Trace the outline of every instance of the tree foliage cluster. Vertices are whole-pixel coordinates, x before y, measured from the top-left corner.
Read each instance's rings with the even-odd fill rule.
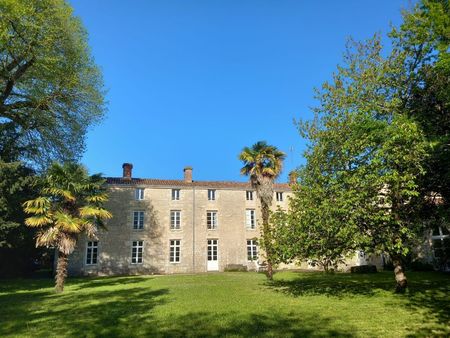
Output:
[[[299,121],[300,134],[310,142],[305,154],[308,163],[298,171],[298,183],[295,188],[288,212],[278,211],[271,218],[275,225],[278,256],[287,261],[298,259],[313,259],[327,270],[358,249],[374,253],[388,253],[394,263],[398,290],[405,289],[406,283],[402,261],[423,233],[425,220],[435,216],[444,217],[448,210],[450,179],[449,175],[450,143],[449,81],[450,59],[449,55],[450,21],[448,1],[429,1],[425,0],[409,12],[405,12],[403,24],[390,32],[392,45],[389,53],[385,52],[378,34],[364,42],[349,41],[342,66],[339,66],[331,81],[325,83],[317,92],[318,105],[314,110],[314,121]],[[439,197],[439,204],[429,197]]]
[[[83,152],[87,129],[101,120],[105,110],[103,84],[101,75],[91,55],[87,41],[87,35],[79,19],[74,16],[72,9],[65,0],[0,0],[0,248],[2,265],[0,275],[5,273],[5,263],[9,262],[16,267],[17,274],[23,270],[16,260],[25,261],[33,260],[39,253],[30,242],[34,232],[26,228],[24,222],[25,216],[22,210],[22,203],[37,196],[39,190],[36,173],[43,173],[53,160],[63,162],[77,160]]]

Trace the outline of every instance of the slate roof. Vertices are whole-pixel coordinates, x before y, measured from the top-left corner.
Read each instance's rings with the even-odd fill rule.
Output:
[[[114,185],[134,186],[141,185],[145,185],[159,187],[171,187],[175,188],[192,187],[197,187],[219,189],[226,189],[249,190],[252,188],[249,182],[220,181],[200,181],[186,182],[183,180],[150,179],[136,178],[128,179],[124,179],[121,177],[107,177],[107,184]],[[274,183],[274,190],[281,190],[290,191],[291,189],[288,183]]]

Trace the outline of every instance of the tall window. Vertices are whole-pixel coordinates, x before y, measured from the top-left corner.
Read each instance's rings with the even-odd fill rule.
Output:
[[[432,238],[432,244],[434,256],[437,259],[443,259],[450,256],[450,232],[444,227],[438,226],[433,229]]]
[[[144,225],[144,211],[134,211],[133,214],[133,229],[143,229]]]
[[[283,192],[276,192],[276,201],[283,201]]]
[[[212,230],[218,229],[217,228],[218,223],[217,220],[217,211],[207,211],[207,229]]]
[[[172,210],[170,213],[170,228],[173,230],[177,230],[181,228],[181,211],[177,210]]]
[[[216,190],[210,189],[208,189],[208,200],[210,200],[211,201],[216,199]]]
[[[176,263],[180,262],[180,240],[170,240],[170,252],[169,261],[172,263]]]
[[[249,229],[255,229],[256,225],[255,214],[255,210],[253,209],[247,209],[246,212],[246,227]]]
[[[249,239],[251,240],[247,240],[247,257],[248,261],[254,261],[258,259],[257,250],[257,241],[254,239]]]
[[[97,264],[98,246],[98,242],[96,241],[89,241],[87,242],[86,251],[86,264],[89,265],[93,265]]]
[[[144,198],[144,189],[142,188],[136,188],[135,191],[135,199],[138,200],[143,200]]]
[[[132,244],[132,250],[131,263],[134,264],[139,264],[143,263],[143,241],[133,241]]]
[[[180,189],[172,189],[172,200],[180,200]]]
[[[253,191],[246,191],[246,200],[250,201],[253,200]]]

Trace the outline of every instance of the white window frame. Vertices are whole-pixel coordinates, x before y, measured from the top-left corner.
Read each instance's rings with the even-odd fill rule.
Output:
[[[212,201],[216,200],[216,190],[214,189],[208,189],[207,195],[208,193],[208,200],[210,201]]]
[[[170,213],[170,229],[173,230],[180,230],[181,228],[181,210],[171,210]]]
[[[281,202],[283,201],[283,192],[276,192],[276,201]]]
[[[218,226],[218,214],[217,210],[208,210],[207,213],[206,217],[207,219],[207,230],[217,230]]]
[[[246,209],[246,228],[252,230],[256,229],[256,213],[255,209]]]
[[[139,264],[143,264],[143,255],[144,241],[142,240],[135,240],[137,241],[132,241],[131,256],[131,264],[135,265]],[[140,258],[140,262],[139,260]]]
[[[133,229],[136,230],[140,230],[144,229],[145,216],[145,212],[142,210],[136,210],[134,211],[133,212]]]
[[[180,263],[181,257],[181,240],[177,239],[173,239],[169,241],[169,262],[175,264]]]
[[[433,257],[436,259],[440,259],[443,257],[436,256],[435,251],[434,242],[436,241],[440,241],[441,245],[440,250],[445,250],[445,239],[450,237],[450,234],[444,234],[443,231],[442,226],[438,226],[438,229],[439,235],[434,235],[434,229],[432,230],[432,234],[431,238],[432,242],[432,247]]]
[[[135,191],[135,200],[144,200],[144,195],[145,197],[144,190],[146,189],[142,188],[136,188]]]
[[[258,259],[258,244],[256,239],[247,239],[247,261],[257,261]]]
[[[86,244],[86,255],[85,264],[88,265],[96,265],[98,262],[98,241],[88,241]],[[94,261],[95,258],[95,263]]]
[[[249,201],[253,201],[253,191],[249,190],[247,191],[246,192],[246,200]]]
[[[180,194],[181,196],[180,189],[172,189],[171,195],[171,199],[174,200],[180,200]]]

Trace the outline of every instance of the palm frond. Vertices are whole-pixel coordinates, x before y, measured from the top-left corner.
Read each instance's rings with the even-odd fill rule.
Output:
[[[49,228],[39,231],[36,235],[36,247],[40,247],[43,246],[48,247],[57,245],[59,234],[60,232],[58,228],[54,227],[49,227]]]
[[[91,206],[84,206],[79,209],[79,213],[81,217],[94,217],[104,219],[108,219],[112,218],[112,214],[108,211],[105,209],[97,207]]]
[[[25,224],[30,227],[41,227],[52,223],[52,218],[46,215],[39,215],[35,216],[29,217],[25,219]]]
[[[77,233],[81,232],[82,228],[80,222],[81,224],[81,220],[66,213],[65,212],[57,211],[54,216],[55,224],[59,229],[65,232],[72,233]]]
[[[29,214],[45,214],[50,209],[51,205],[50,199],[46,197],[38,197],[38,198],[31,200],[29,200],[23,203],[24,211]]]

